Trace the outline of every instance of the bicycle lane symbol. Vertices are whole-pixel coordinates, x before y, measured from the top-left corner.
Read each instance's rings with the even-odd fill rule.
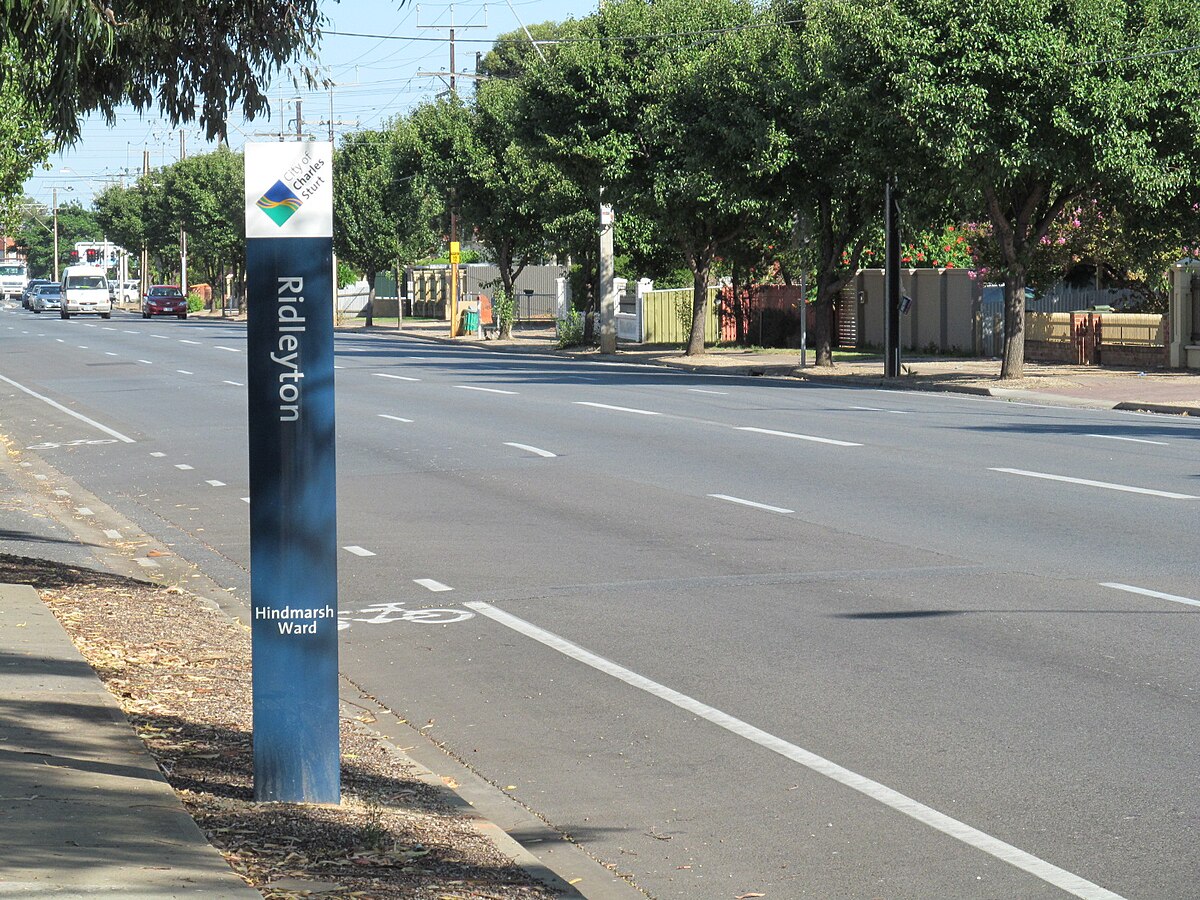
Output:
[[[465,609],[441,608],[408,609],[400,602],[375,604],[359,611],[357,616],[351,611],[339,611],[338,630],[349,629],[353,621],[368,624],[389,624],[402,621],[423,624],[447,624],[464,621],[474,617],[476,614]]]
[[[79,439],[62,442],[55,442],[49,441],[29,446],[25,450],[34,451],[56,449],[68,447],[91,445],[99,445],[114,444],[118,442],[113,439]]]

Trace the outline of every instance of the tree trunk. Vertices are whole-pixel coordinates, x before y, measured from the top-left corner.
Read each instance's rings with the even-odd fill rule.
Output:
[[[831,273],[819,273],[817,297],[813,302],[814,312],[814,327],[812,336],[815,352],[815,366],[832,367],[832,344],[834,301],[838,288],[838,279]]]
[[[738,265],[733,263],[731,283],[732,291],[732,309],[735,326],[735,342],[739,345],[744,345],[746,336],[745,331],[745,308],[743,307],[740,290],[739,271]]]
[[[1010,265],[1005,281],[1005,324],[1004,355],[1000,376],[1002,380],[1023,378],[1025,301],[1026,274],[1024,266]]]
[[[511,338],[513,314],[513,306],[516,302],[515,295],[515,279],[510,267],[510,260],[501,260],[500,273],[504,297],[500,305],[493,303],[493,315],[497,317],[499,340],[505,340]],[[500,309],[507,310],[502,316]]]
[[[365,311],[366,315],[365,327],[369,328],[373,327],[373,306],[376,294],[375,283],[377,271],[372,268],[367,270],[366,277],[368,284],[368,293]],[[334,290],[335,298],[337,294],[336,284]]]
[[[693,265],[693,288],[692,319],[690,333],[685,355],[690,356],[703,355],[705,351],[705,330],[708,307],[708,280],[709,268],[707,262]]]

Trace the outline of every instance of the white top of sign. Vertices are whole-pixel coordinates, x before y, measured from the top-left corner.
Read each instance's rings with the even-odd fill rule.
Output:
[[[332,237],[333,204],[332,171],[333,148],[331,142],[295,142],[247,143],[245,147],[245,216],[246,238]]]

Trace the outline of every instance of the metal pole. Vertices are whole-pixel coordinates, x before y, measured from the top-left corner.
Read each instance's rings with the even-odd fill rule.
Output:
[[[885,190],[885,230],[886,234],[885,301],[885,377],[896,378],[900,376],[900,244],[894,179],[889,177]]]
[[[617,345],[616,304],[614,278],[614,214],[611,206],[601,203],[600,210],[601,231],[600,236],[600,353],[611,354],[616,353]]]
[[[801,271],[800,319],[800,368],[806,367],[806,352],[807,332],[806,328],[807,312],[806,300],[807,282],[807,276],[806,265],[803,265]]]
[[[181,223],[180,232],[181,289],[182,293],[186,297],[188,293],[187,250],[187,235]],[[185,131],[181,127],[180,132],[180,158],[182,162],[186,158]]]
[[[53,263],[54,280],[58,281],[60,277],[59,268],[59,241],[58,220],[57,187],[52,188],[53,220],[53,254],[54,258]]]

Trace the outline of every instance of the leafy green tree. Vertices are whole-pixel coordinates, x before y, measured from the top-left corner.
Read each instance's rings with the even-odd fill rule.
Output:
[[[363,131],[347,136],[334,157],[334,245],[339,257],[362,271],[368,283],[367,324],[372,324],[376,274],[396,265],[401,252],[397,208],[388,202],[387,184],[392,175],[395,134],[389,131]]]
[[[223,148],[209,153],[190,156],[163,169],[162,210],[171,234],[161,236],[177,247],[179,227],[187,231],[189,268],[197,271],[223,295],[226,274],[232,272],[234,284],[240,284],[244,257],[244,159],[242,154]]]
[[[236,107],[249,119],[270,110],[261,85],[272,71],[293,62],[307,63],[324,22],[318,0],[242,0],[236,3],[202,0],[184,4],[145,0],[126,0],[115,5],[100,0],[12,0],[0,5],[0,33],[9,38],[10,55],[0,55],[0,87],[9,85],[34,109],[45,111],[48,130],[61,143],[78,139],[80,117],[97,110],[111,123],[119,106],[128,104],[141,111],[156,107],[172,122],[189,122],[197,117],[211,139],[224,133],[227,117]]]
[[[21,218],[20,208],[23,197],[23,185],[39,162],[47,157],[51,149],[50,141],[44,137],[45,117],[18,89],[15,84],[0,82],[0,233],[12,233],[17,229]],[[0,67],[14,55],[9,42],[0,43]]]
[[[53,210],[42,207],[28,208],[17,234],[17,246],[26,256],[31,272],[39,273],[46,277],[54,277],[54,249]],[[76,202],[59,205],[58,214],[58,269],[70,264],[70,254],[76,241],[103,241],[104,233],[93,213]]]
[[[1164,0],[1023,0],[999,4],[983,0],[836,0],[825,1],[842,12],[841,41],[859,55],[864,75],[861,83],[872,90],[879,114],[896,133],[915,137],[930,164],[927,174],[912,172],[905,185],[909,191],[943,192],[959,198],[967,215],[978,209],[988,221],[1006,287],[1006,339],[1001,378],[1019,378],[1023,374],[1025,284],[1053,224],[1067,207],[1103,192],[1120,208],[1158,208],[1200,182],[1200,112],[1193,100],[1200,85],[1200,56],[1192,53],[1161,54],[1183,34],[1200,33],[1200,13],[1192,6]]]

